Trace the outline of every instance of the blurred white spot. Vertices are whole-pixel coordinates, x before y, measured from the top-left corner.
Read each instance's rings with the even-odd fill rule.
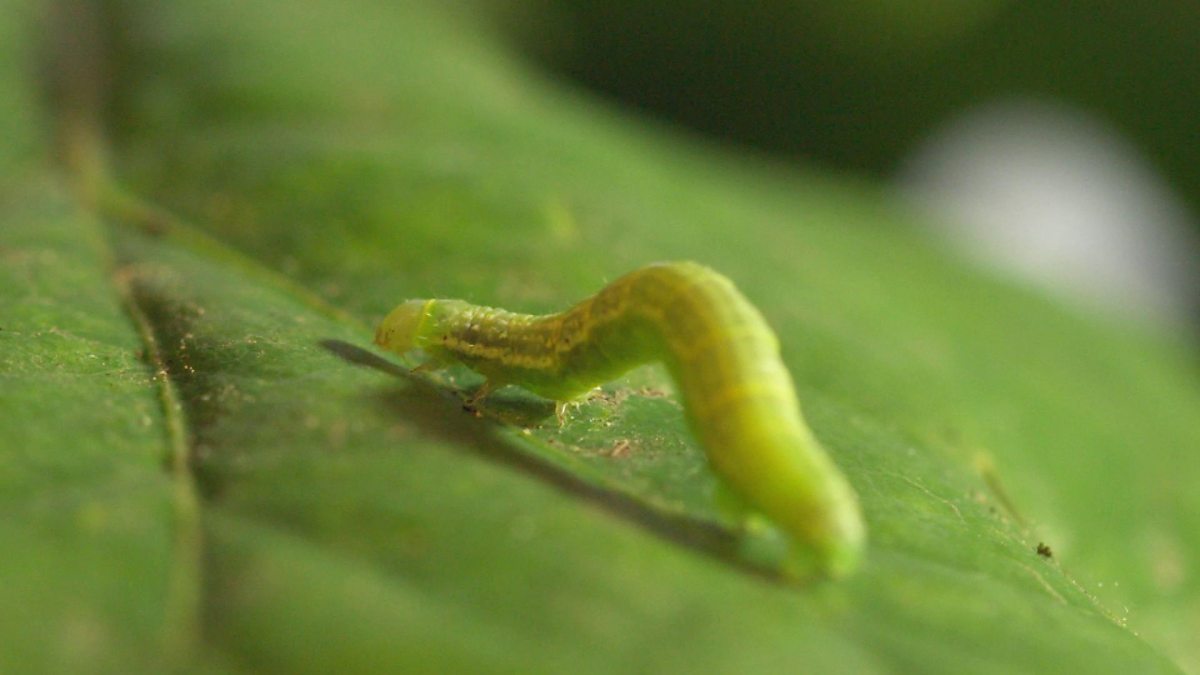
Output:
[[[985,106],[969,112],[939,130],[909,158],[899,178],[901,187],[932,213],[933,219],[945,236],[985,262],[1028,278],[1062,294],[1133,317],[1182,324],[1192,317],[1198,278],[1195,262],[1200,249],[1188,213],[1136,150],[1117,134],[1081,112],[1045,104],[1012,102]]]

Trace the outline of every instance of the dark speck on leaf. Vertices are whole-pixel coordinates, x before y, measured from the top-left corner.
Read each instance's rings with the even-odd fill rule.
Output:
[[[1039,543],[1036,548],[1037,554],[1045,558],[1052,558],[1053,554],[1051,548],[1047,544],[1043,543]]]

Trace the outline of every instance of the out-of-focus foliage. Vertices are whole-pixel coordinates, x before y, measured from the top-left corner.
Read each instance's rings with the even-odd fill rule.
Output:
[[[1200,74],[1190,66],[1200,60],[1200,14],[1193,3],[1168,0],[1118,4],[1101,0],[1066,3],[1031,0],[974,0],[967,2],[868,0],[846,3],[823,0],[767,0],[749,5],[725,0],[670,0],[648,3],[631,0],[507,0],[499,5],[522,46],[556,69],[621,99],[706,132],[862,172],[889,173],[912,145],[956,112],[993,99],[1026,98],[1065,102],[1091,112],[1131,138],[1186,197],[1195,211],[1200,211],[1200,147],[1194,141],[1194,111],[1200,108]]]

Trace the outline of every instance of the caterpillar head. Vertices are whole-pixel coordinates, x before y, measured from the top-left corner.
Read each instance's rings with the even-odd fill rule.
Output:
[[[375,334],[374,343],[382,348],[401,354],[419,346],[417,342],[418,332],[428,315],[432,300],[410,300],[401,304],[391,311],[380,324]]]

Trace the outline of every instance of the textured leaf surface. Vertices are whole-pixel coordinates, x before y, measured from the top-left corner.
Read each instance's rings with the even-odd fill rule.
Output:
[[[863,189],[701,147],[618,114],[527,71],[473,16],[422,6],[313,1],[298,13],[289,2],[113,3],[108,6],[113,181],[94,213],[70,204],[53,188],[6,190],[4,255],[37,247],[76,264],[4,266],[3,376],[19,384],[0,393],[6,500],[69,500],[118,475],[126,530],[93,538],[76,517],[58,531],[30,516],[0,530],[4,547],[46,548],[43,585],[1,565],[4,585],[95,596],[96,643],[134,670],[165,661],[272,672],[486,671],[819,672],[1169,672],[1192,657],[1185,638],[1196,629],[1196,462],[1200,400],[1182,349],[1089,321],[955,265],[907,230],[885,200]],[[559,429],[547,402],[506,390],[471,416],[458,397],[479,381],[462,370],[420,377],[368,350],[373,322],[403,297],[441,295],[531,311],[559,309],[642,262],[692,257],[731,275],[777,328],[812,425],[861,493],[872,537],[867,567],[846,583],[785,586],[739,547],[714,500],[712,479],[661,370],[647,367],[609,385]],[[4,626],[4,639],[29,629],[28,659],[47,655],[62,603],[40,593],[22,601],[43,618]],[[91,547],[136,547],[139,551],[87,562]],[[151,656],[126,656],[116,648],[128,642]],[[172,459],[181,447],[190,457],[186,473]],[[1052,560],[1034,552],[1040,540],[1054,548]]]
[[[32,86],[26,79],[28,36],[19,31],[29,8],[12,2],[0,4],[0,126],[6,139],[0,146],[0,550],[0,671],[8,673],[151,670],[182,650],[194,634],[196,570],[186,542],[192,531],[184,517],[180,493],[167,470],[168,446],[158,380],[139,356],[143,344],[113,280],[103,229],[37,162],[39,130]]]

